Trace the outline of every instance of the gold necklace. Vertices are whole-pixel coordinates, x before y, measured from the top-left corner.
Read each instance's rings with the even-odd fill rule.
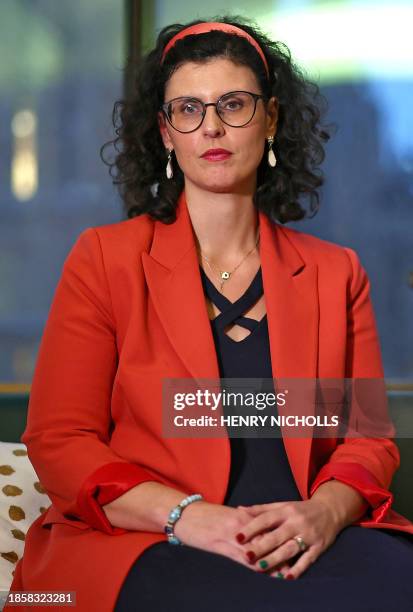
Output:
[[[258,232],[256,242],[254,246],[243,258],[231,271],[225,270],[221,270],[217,267],[215,268],[219,271],[220,285],[220,290],[222,291],[225,282],[229,280],[234,272],[237,270],[250,254],[254,251],[258,244],[260,237],[259,230]],[[206,256],[203,255],[201,251],[200,252],[201,256],[207,263],[213,273],[215,267]]]

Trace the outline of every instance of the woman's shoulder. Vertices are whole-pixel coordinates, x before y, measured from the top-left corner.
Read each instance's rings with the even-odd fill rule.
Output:
[[[146,213],[135,217],[108,224],[98,225],[92,228],[98,235],[101,240],[108,243],[112,242],[117,243],[120,241],[130,241],[138,245],[143,245],[152,238],[155,223]]]
[[[348,275],[353,276],[357,273],[364,272],[358,255],[356,251],[350,247],[339,244],[313,235],[295,228],[285,226],[277,223],[277,228],[302,257],[304,261],[311,263],[316,264],[320,271],[333,272],[339,273],[340,269]]]
[[[88,227],[81,231],[65,259],[65,268],[71,268],[77,270],[94,270],[103,268],[118,271],[127,266],[135,266],[143,251],[150,251],[153,238],[153,230],[154,222],[148,215],[144,214],[137,217],[116,222]]]
[[[339,253],[343,251],[343,249],[348,248],[339,244],[316,236],[296,228],[290,227],[285,225],[277,224],[277,231],[281,231],[289,241],[299,248],[310,251],[319,252],[324,252]]]
[[[103,254],[104,258],[111,257],[119,257],[124,260],[130,256],[141,253],[142,251],[149,250],[153,238],[154,222],[146,213],[142,215],[128,219],[116,222],[88,227],[80,233],[74,246],[75,250],[84,247],[90,252],[95,254],[99,253]]]
[[[277,231],[281,231],[282,233],[297,250],[310,257],[313,257],[319,259],[326,256],[342,258],[348,258],[350,252],[355,254],[355,251],[351,248],[328,240],[300,230],[295,228],[284,226],[286,225],[277,224]]]

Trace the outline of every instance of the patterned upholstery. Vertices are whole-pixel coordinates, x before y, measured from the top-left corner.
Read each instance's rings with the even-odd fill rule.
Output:
[[[20,443],[14,443],[0,442],[0,590],[8,591],[12,580],[16,563],[23,555],[25,538],[28,528],[37,517],[47,509],[51,502],[44,490],[28,457],[26,446]]]

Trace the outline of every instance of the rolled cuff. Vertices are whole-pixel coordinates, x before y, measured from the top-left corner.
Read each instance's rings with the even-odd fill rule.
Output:
[[[332,462],[324,465],[313,482],[310,489],[310,498],[320,485],[332,479],[335,479],[351,486],[360,493],[369,504],[371,509],[372,522],[381,522],[393,503],[393,494],[379,485],[374,475],[366,468],[358,463],[350,462]]]
[[[90,526],[111,535],[120,535],[127,532],[127,529],[112,526],[102,508],[102,506],[114,500],[135,486],[143,482],[152,481],[159,481],[148,472],[135,464],[124,462],[113,462],[100,467],[85,480],[81,488],[77,497],[77,506],[79,510],[80,517]]]

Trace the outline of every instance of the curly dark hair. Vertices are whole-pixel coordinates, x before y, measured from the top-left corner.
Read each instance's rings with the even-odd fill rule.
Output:
[[[184,175],[174,159],[173,179],[167,179],[165,175],[167,156],[160,133],[157,115],[164,101],[165,85],[176,69],[186,61],[204,62],[216,57],[224,57],[239,65],[249,66],[255,74],[263,94],[267,98],[274,96],[278,99],[278,122],[274,147],[278,164],[270,168],[264,155],[257,170],[257,187],[254,196],[254,205],[274,221],[284,223],[315,215],[319,207],[319,188],[324,182],[322,171],[318,168],[325,156],[323,143],[331,138],[327,126],[321,126],[320,121],[326,101],[316,84],[310,81],[292,61],[290,51],[284,43],[272,41],[247,19],[237,16],[221,16],[206,20],[194,20],[187,24],[173,24],[163,28],[158,36],[155,48],[142,57],[136,69],[133,94],[129,99],[115,101],[112,118],[117,137],[101,146],[100,154],[120,192],[128,219],[144,213],[165,223],[172,223],[176,218],[176,204],[184,185]],[[244,37],[217,30],[185,37],[172,46],[161,66],[162,51],[170,39],[183,28],[206,21],[219,21],[242,28],[258,42],[268,62],[269,78],[262,60],[256,49]],[[107,145],[113,145],[117,153],[113,162],[106,161],[103,154]],[[309,198],[309,211],[302,207],[299,201],[301,195]]]

